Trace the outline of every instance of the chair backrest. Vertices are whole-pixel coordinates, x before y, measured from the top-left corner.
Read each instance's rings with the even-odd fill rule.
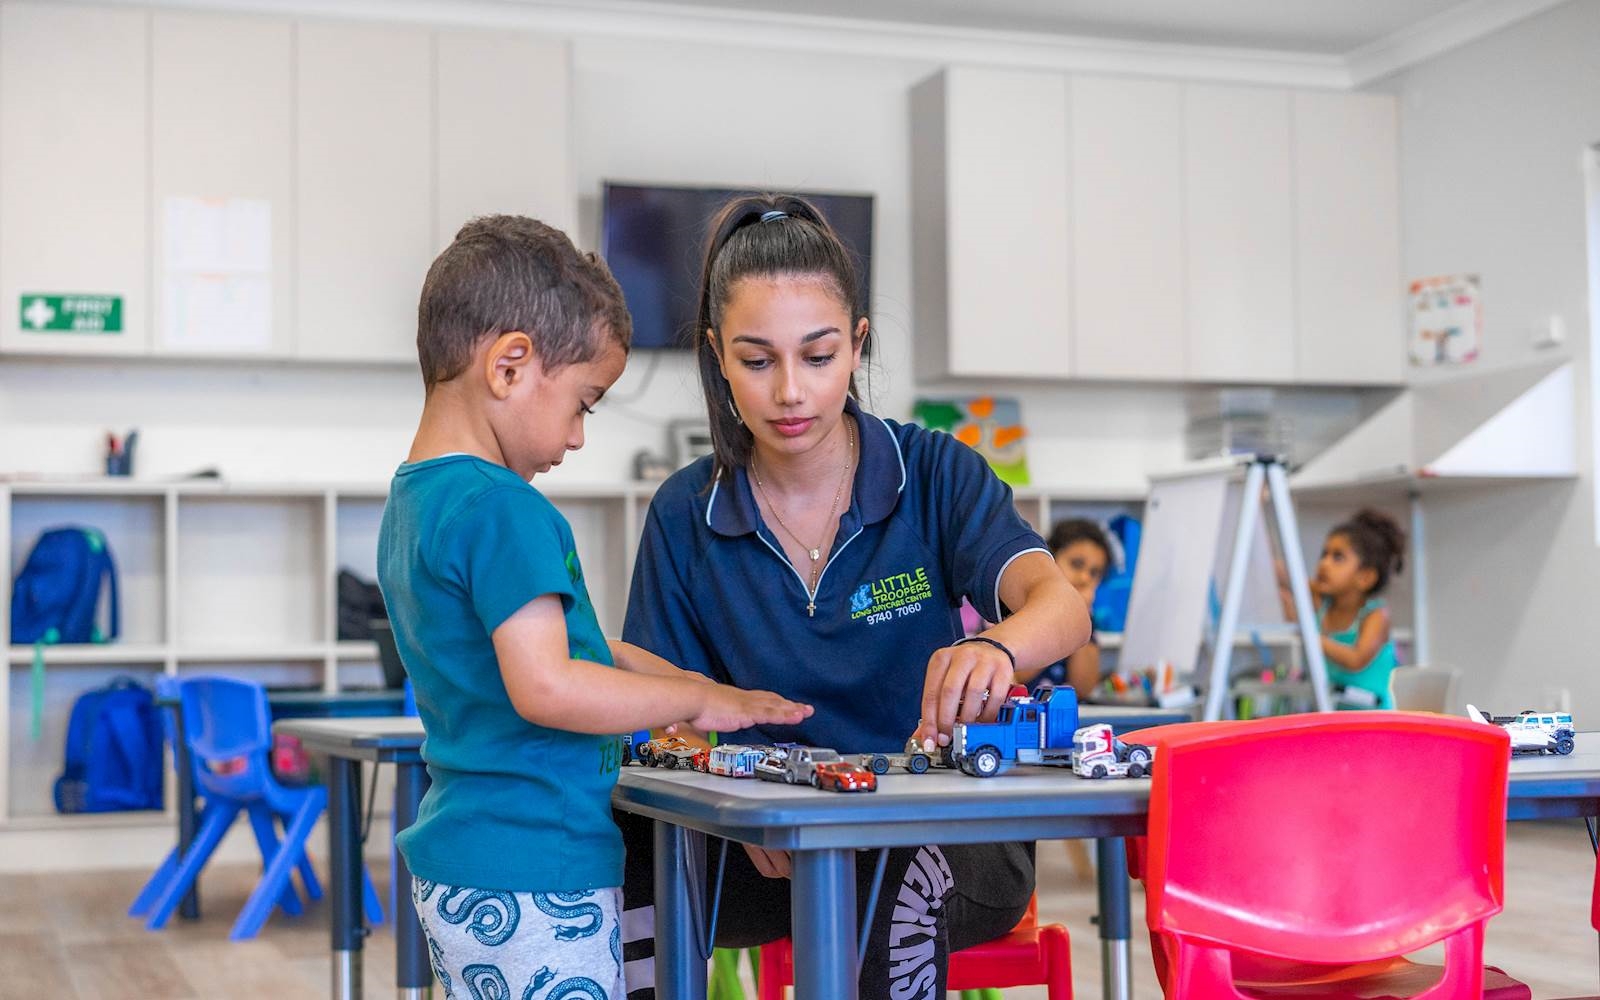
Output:
[[[259,756],[264,761],[271,744],[270,717],[265,689],[258,684],[226,677],[196,677],[181,680],[179,686],[185,736],[191,752],[199,763],[208,764]]]
[[[1160,742],[1152,784],[1145,876],[1149,925],[1156,934],[1295,961],[1344,964],[1408,954],[1481,922],[1502,909],[1505,820],[1509,758],[1508,735],[1501,729],[1454,718],[1393,712],[1348,712],[1275,718],[1185,730]]]
[[[1465,708],[1459,703],[1457,694],[1461,673],[1458,669],[1439,666],[1415,665],[1396,667],[1391,674],[1391,680],[1395,709],[1407,711],[1422,711],[1456,715],[1462,714]]]

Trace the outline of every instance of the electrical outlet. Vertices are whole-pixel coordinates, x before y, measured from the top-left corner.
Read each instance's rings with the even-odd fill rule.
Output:
[[[1532,343],[1535,348],[1544,349],[1554,348],[1566,342],[1566,329],[1563,317],[1559,315],[1551,315],[1548,320],[1546,326],[1535,333],[1532,338]]]

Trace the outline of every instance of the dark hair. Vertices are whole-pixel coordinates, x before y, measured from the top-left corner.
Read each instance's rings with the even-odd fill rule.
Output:
[[[1376,582],[1368,592],[1369,596],[1381,593],[1387,585],[1392,574],[1399,574],[1403,568],[1403,558],[1406,545],[1406,534],[1392,517],[1376,509],[1364,508],[1329,532],[1329,536],[1340,535],[1346,538],[1363,568],[1372,568],[1376,573]]]
[[[1113,556],[1110,543],[1103,529],[1093,521],[1081,518],[1074,518],[1058,522],[1051,531],[1048,544],[1052,556],[1057,555],[1076,541],[1087,541],[1099,547],[1104,552],[1108,566],[1112,560]]]
[[[829,282],[851,315],[850,337],[865,314],[859,302],[860,292],[856,265],[848,249],[817,208],[800,197],[772,194],[739,196],[724,205],[711,222],[703,271],[695,338],[700,377],[706,402],[715,457],[715,478],[731,478],[734,469],[748,464],[753,443],[752,435],[733,411],[731,389],[721,370],[719,359],[720,344],[712,345],[706,331],[720,329],[723,310],[736,283],[749,277],[814,276]],[[850,397],[859,398],[853,374],[849,386]]]
[[[547,370],[594,360],[609,341],[627,352],[631,341],[631,320],[620,288],[599,256],[578,251],[564,232],[529,217],[491,214],[472,219],[459,230],[453,242],[433,262],[424,281],[418,311],[417,350],[426,388],[457,377],[468,367],[474,347],[481,338],[518,330],[529,335],[539,361]]]

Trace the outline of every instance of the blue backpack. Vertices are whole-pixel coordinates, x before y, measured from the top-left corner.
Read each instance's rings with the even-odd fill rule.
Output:
[[[56,811],[63,813],[102,812],[128,810],[158,810],[163,808],[163,730],[152,692],[133,679],[124,677],[79,696],[72,708],[66,737],[64,770],[53,786]]]
[[[1108,524],[1110,537],[1114,548],[1120,549],[1120,558],[1113,558],[1114,569],[1106,575],[1097,591],[1092,610],[1093,623],[1097,630],[1120,633],[1125,627],[1127,610],[1140,546],[1141,526],[1139,521],[1127,515],[1119,515],[1112,518]]]
[[[44,677],[44,646],[59,643],[105,643],[119,635],[119,602],[116,567],[104,537],[98,530],[68,526],[45,531],[36,542],[14,584],[11,606],[11,644],[35,646],[31,682],[31,736],[38,740],[42,724]],[[100,629],[97,614],[104,585],[109,584],[108,629]]]
[[[119,630],[119,606],[115,565],[104,537],[98,530],[76,527],[50,529],[39,537],[16,581],[11,604],[11,644],[107,642],[117,637]],[[101,591],[109,581],[109,628],[102,632],[97,621]]]

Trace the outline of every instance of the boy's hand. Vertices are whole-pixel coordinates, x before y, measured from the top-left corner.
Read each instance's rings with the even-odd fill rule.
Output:
[[[794,725],[813,714],[813,706],[791,701],[770,691],[749,691],[721,684],[713,684],[706,692],[700,713],[688,722],[699,731],[729,732],[766,724]]]

